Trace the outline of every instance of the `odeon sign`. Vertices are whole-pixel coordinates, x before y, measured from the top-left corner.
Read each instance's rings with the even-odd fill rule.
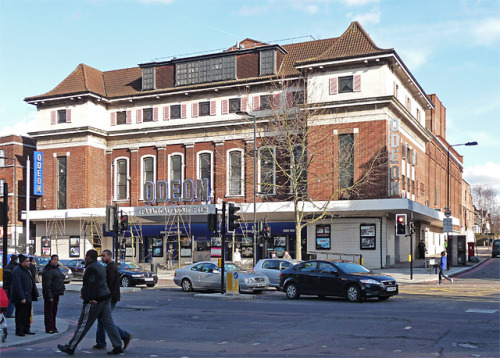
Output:
[[[399,159],[398,151],[399,153],[400,139],[399,133],[400,129],[400,122],[398,118],[392,118],[391,121],[390,128],[391,132],[390,137],[390,154],[390,181],[389,196],[399,196],[399,181],[400,175]]]
[[[149,203],[158,202],[156,203],[175,202],[189,202],[194,201],[207,202],[210,197],[210,192],[209,179],[207,178],[194,180],[188,179],[181,182],[181,180],[171,180],[168,182],[164,180],[160,180],[155,183],[152,181],[146,181],[143,186],[144,202]]]

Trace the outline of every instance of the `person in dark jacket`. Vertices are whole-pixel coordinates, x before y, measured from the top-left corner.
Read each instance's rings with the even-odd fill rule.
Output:
[[[96,319],[101,322],[113,345],[113,350],[107,353],[114,355],[123,353],[121,338],[115,325],[111,315],[111,294],[106,282],[106,272],[104,266],[97,261],[98,255],[96,250],[87,251],[85,259],[86,263],[81,292],[81,297],[83,300],[83,305],[77,326],[73,336],[67,345],[57,345],[58,349],[72,356],[76,348],[85,335],[92,326]]]
[[[9,264],[5,267],[3,275],[3,287],[6,292],[8,298],[10,295],[11,283],[13,270],[18,266],[18,256],[16,255],[12,255]],[[6,312],[5,317],[9,318],[13,318],[14,316],[14,312],[15,306],[13,302],[9,300],[9,304]]]
[[[31,335],[36,333],[30,331],[30,318],[32,307],[32,299],[34,290],[33,281],[29,268],[30,262],[28,257],[21,254],[19,257],[19,266],[15,268],[12,274],[12,281],[11,286],[10,299],[15,305],[15,313],[16,335],[21,336],[25,336],[27,333]]]
[[[112,252],[109,250],[104,250],[101,254],[102,262],[106,264],[106,282],[111,293],[111,310],[113,310],[120,298],[120,275],[117,266],[112,257]],[[96,334],[96,345],[93,346],[94,349],[106,349],[106,336],[102,324],[98,322]],[[127,348],[132,338],[133,335],[117,326],[118,331],[123,342],[124,343],[123,350]]]
[[[56,326],[56,319],[59,301],[59,297],[64,294],[65,289],[64,280],[64,274],[60,271],[59,264],[59,259],[58,255],[52,255],[50,260],[44,268],[42,276],[42,289],[44,301],[44,320],[46,333],[52,334],[54,333],[58,333]]]

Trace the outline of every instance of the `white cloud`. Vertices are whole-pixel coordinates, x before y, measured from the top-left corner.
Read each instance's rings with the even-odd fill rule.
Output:
[[[241,7],[239,11],[237,11],[237,15],[242,16],[251,16],[262,15],[262,14],[267,12],[268,8],[264,6],[247,6],[245,5]]]
[[[0,130],[0,136],[15,135],[26,136],[28,131],[33,131],[36,126],[36,112],[32,112],[25,119],[16,123],[11,126],[7,126],[1,129]]]
[[[378,9],[374,9],[370,12],[362,14],[357,14],[353,15],[348,13],[348,17],[353,18],[351,19],[357,21],[363,26],[364,26],[372,24],[376,24],[380,23],[381,13]]]
[[[379,0],[340,0],[340,2],[349,7],[362,6],[373,3],[379,3]]]
[[[489,18],[483,20],[476,24],[475,23],[474,34],[475,34],[477,43],[480,45],[490,46],[495,45],[496,42],[500,41],[500,18]]]
[[[158,3],[169,4],[174,2],[176,0],[139,0],[139,2],[146,3]]]
[[[463,176],[466,181],[473,187],[477,185],[489,185],[496,189],[500,195],[500,164],[496,163],[490,161],[482,165],[477,165],[469,167],[464,168]]]

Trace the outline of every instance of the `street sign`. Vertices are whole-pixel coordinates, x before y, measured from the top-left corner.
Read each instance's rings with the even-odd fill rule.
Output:
[[[443,233],[449,232],[453,232],[452,218],[443,218]]]
[[[448,209],[444,211],[444,214],[446,218],[450,218],[452,214],[451,212],[452,211]]]

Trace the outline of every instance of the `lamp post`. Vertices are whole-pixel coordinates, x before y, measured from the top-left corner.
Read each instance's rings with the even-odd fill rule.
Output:
[[[450,205],[450,147],[461,146],[475,146],[479,144],[475,141],[471,142],[467,142],[462,144],[458,144],[450,145],[447,148],[447,201],[446,203],[448,210],[451,210]]]
[[[253,162],[254,166],[253,171],[253,266],[257,265],[256,264],[257,244],[257,230],[256,207],[256,191],[257,171],[256,160],[257,156],[256,143],[256,116],[245,111],[237,111],[236,114],[242,116],[247,116],[253,118]]]
[[[17,220],[18,216],[17,209],[18,196],[17,189],[18,189],[17,182],[17,159],[3,156],[0,156],[0,160],[5,160],[5,159],[14,161],[13,168],[14,169],[13,178],[14,183],[13,184],[14,206],[13,210],[15,214],[14,227],[14,250],[16,254],[17,252],[17,248],[18,244],[17,237]],[[4,247],[4,251],[7,251],[7,247]],[[8,215],[7,213],[7,217],[8,219]]]

